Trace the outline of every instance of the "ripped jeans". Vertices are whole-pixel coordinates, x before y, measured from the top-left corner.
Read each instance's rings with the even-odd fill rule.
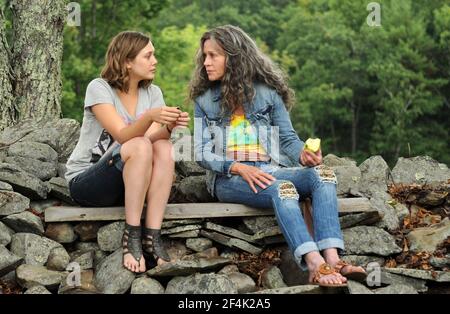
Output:
[[[238,203],[260,208],[273,208],[280,228],[297,263],[302,270],[307,269],[303,256],[311,251],[319,251],[330,248],[344,249],[344,245],[338,215],[336,188],[337,181],[333,170],[323,165],[309,168],[298,167],[292,168],[282,168],[274,166],[267,162],[241,162],[248,165],[257,167],[278,179],[264,190],[255,184],[258,194],[254,193],[246,181],[240,175],[226,176],[218,176],[215,183],[215,193],[221,202]],[[312,199],[312,212],[314,235],[310,234],[303,218],[300,207],[299,201],[308,197]]]

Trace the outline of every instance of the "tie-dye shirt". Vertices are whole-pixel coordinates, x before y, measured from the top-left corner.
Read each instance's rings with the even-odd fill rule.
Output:
[[[232,115],[230,125],[228,129],[227,144],[227,158],[230,159],[244,161],[255,161],[268,160],[268,156],[266,152],[259,142],[256,130],[245,117],[244,115]]]

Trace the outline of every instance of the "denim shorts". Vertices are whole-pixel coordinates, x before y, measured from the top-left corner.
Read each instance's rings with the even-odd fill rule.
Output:
[[[124,163],[120,155],[120,145],[108,152],[96,163],[83,172],[72,179],[69,183],[70,194],[74,201],[81,206],[90,207],[97,207],[120,206],[124,204],[125,189],[122,174]]]

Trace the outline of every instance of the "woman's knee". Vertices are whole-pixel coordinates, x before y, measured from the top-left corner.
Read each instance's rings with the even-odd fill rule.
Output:
[[[171,142],[168,140],[158,140],[152,144],[154,153],[154,158],[156,159],[173,160],[172,155],[173,146]]]
[[[314,172],[314,175],[317,181],[321,183],[328,183],[337,184],[337,178],[334,170],[330,167],[323,164],[309,169]]]
[[[126,161],[126,160],[132,156],[151,160],[153,155],[153,147],[151,142],[148,138],[144,137],[136,137],[131,139],[123,144],[120,151],[122,159]]]
[[[273,185],[273,193],[272,191],[273,196],[277,197],[282,200],[286,200],[291,199],[299,200],[299,195],[294,183],[288,180],[277,180]]]

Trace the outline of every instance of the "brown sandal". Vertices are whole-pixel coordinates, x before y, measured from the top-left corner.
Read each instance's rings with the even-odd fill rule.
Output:
[[[311,284],[316,285],[318,285],[322,287],[346,287],[348,283],[335,284],[331,283],[329,284],[320,282],[320,278],[321,278],[326,275],[337,274],[339,273],[330,265],[326,263],[321,264],[314,274]]]
[[[350,280],[356,281],[362,283],[366,282],[367,274],[365,270],[361,271],[344,271],[344,268],[348,266],[351,267],[357,267],[341,260],[334,266],[335,270],[341,274],[343,276]]]

